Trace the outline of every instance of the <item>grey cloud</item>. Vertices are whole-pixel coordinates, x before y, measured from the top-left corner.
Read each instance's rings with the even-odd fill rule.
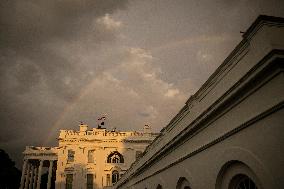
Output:
[[[94,21],[100,17],[125,7],[127,3],[126,1],[95,1],[91,0],[79,1],[74,0],[68,1],[67,0],[61,1],[54,0],[50,1],[36,1],[30,0],[28,1],[2,1],[0,8],[0,40],[1,58],[6,66],[1,66],[1,72],[7,72],[7,68],[10,68],[11,74],[15,76],[16,88],[16,92],[27,91],[30,87],[43,79],[52,90],[59,93],[66,93],[67,96],[73,96],[71,87],[67,87],[62,80],[64,76],[77,75],[77,81],[82,79],[82,74],[77,72],[76,62],[72,62],[61,56],[56,52],[46,47],[46,44],[54,42],[64,44],[71,41],[78,41],[89,44],[91,48],[97,47],[101,42],[114,40],[114,33],[106,29],[106,27]],[[8,55],[5,51],[13,52],[14,56]],[[78,82],[72,82],[78,90]],[[1,86],[5,86],[4,82]]]
[[[57,38],[63,40],[69,39],[74,40],[86,26],[91,26],[91,22],[93,18],[100,17],[107,13],[111,14],[118,9],[125,8],[127,3],[126,1],[100,0],[85,0],[81,1],[73,0],[62,0],[64,1],[52,0],[48,1],[42,0],[37,1],[33,0],[21,1],[14,0],[12,1],[1,1],[0,11],[1,23],[0,38],[2,46],[5,45],[5,47],[9,46],[14,48],[18,48],[32,47],[36,44],[46,42],[53,38]],[[102,36],[95,33],[102,32],[100,29],[88,27],[88,29],[93,31],[99,38],[96,39],[100,41]]]
[[[53,140],[49,144],[44,143],[50,129],[68,104],[75,100],[84,86],[90,82],[93,76],[85,73],[91,71],[96,75],[95,62],[83,61],[84,57],[77,52],[79,51],[88,54],[92,51],[97,55],[96,50],[100,51],[101,45],[114,43],[116,38],[116,31],[109,29],[104,23],[96,21],[107,14],[111,14],[119,10],[127,8],[128,1],[124,0],[120,1],[112,0],[85,0],[81,1],[73,0],[51,0],[47,1],[43,0],[28,0],[26,1],[16,0],[0,2],[0,83],[1,87],[0,92],[0,118],[1,122],[0,133],[0,146],[9,151],[12,149],[19,149],[23,150],[25,145],[54,145],[56,142],[56,136],[52,136]],[[22,151],[14,151],[12,156],[19,155]]]
[[[169,0],[161,1],[157,0],[150,3],[143,1],[137,1],[129,6],[128,13],[122,12],[116,16],[131,23],[123,28],[128,34],[128,39],[123,43],[131,44],[135,44],[142,48],[150,49],[154,57],[158,57],[155,62],[161,66],[165,74],[161,75],[164,80],[172,82],[177,85],[186,78],[190,77],[194,86],[200,86],[228,54],[241,39],[240,31],[245,31],[259,14],[264,14],[278,16],[284,16],[284,6],[283,1],[277,0],[265,1],[267,0],[247,0],[233,1],[219,0],[215,1],[205,0],[196,1],[180,0],[173,2]],[[199,50],[209,51],[213,55],[213,59],[206,65],[195,57]],[[223,35],[227,38],[223,41],[218,40],[200,41],[194,42],[194,40],[204,36],[208,38],[212,37],[213,39]],[[183,42],[189,39],[194,39],[190,42],[177,44],[176,42]],[[186,90],[187,93],[193,90]],[[157,48],[162,49],[157,52]]]

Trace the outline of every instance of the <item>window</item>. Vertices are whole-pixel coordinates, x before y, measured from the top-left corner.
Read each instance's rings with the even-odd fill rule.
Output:
[[[180,177],[177,183],[176,189],[191,189],[188,181],[185,177]]]
[[[107,186],[108,186],[112,185],[110,183],[110,174],[107,174],[107,178],[106,176],[107,180],[106,178]]]
[[[136,159],[139,159],[142,155],[142,151],[136,151]]]
[[[115,151],[111,153],[107,158],[107,163],[124,163],[124,159],[123,157],[119,152]]]
[[[72,189],[73,175],[74,174],[67,174],[66,177],[66,187],[64,188],[68,189]]]
[[[68,150],[68,155],[67,162],[69,163],[70,162],[74,162],[74,157],[75,151],[71,150]]]
[[[232,189],[257,189],[257,187],[253,180],[248,177],[248,176],[241,174],[234,176],[231,182],[230,183],[229,188]]]
[[[94,150],[89,150],[88,153],[88,163],[94,163]]]
[[[93,174],[87,174],[87,189],[93,189]]]
[[[112,172],[112,184],[114,184],[118,181],[119,177],[119,172],[115,170],[115,171]]]
[[[217,177],[216,184],[216,188],[219,189],[256,189],[260,188],[261,184],[260,180],[258,178],[255,174],[252,169],[242,162],[234,160],[230,161],[229,161],[222,166]]]
[[[115,163],[120,163],[120,157],[116,154],[112,156],[112,161],[110,162]]]

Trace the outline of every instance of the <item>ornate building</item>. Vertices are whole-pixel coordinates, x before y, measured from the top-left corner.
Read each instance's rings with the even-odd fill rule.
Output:
[[[283,71],[284,59],[284,18],[260,16],[243,35],[243,39],[218,68],[195,94],[189,98],[185,105],[166,127],[162,129],[158,137],[150,132],[146,126],[144,133],[130,132],[114,132],[100,128],[88,130],[86,125],[80,125],[80,131],[61,131],[59,138],[59,147],[53,148],[27,147],[24,153],[25,159],[21,184],[21,188],[39,188],[40,178],[42,167],[49,166],[48,189],[51,184],[53,167],[57,167],[56,174],[56,189],[72,188],[76,189],[109,187],[115,189],[226,189],[279,189],[284,187],[284,153],[283,149],[284,139],[284,75]],[[155,139],[146,149],[146,147],[155,137]]]
[[[143,132],[118,132],[114,130],[109,131],[100,126],[89,131],[87,125],[81,124],[79,131],[69,130],[61,130],[58,138],[59,146],[50,148],[48,147],[35,147],[27,146],[24,152],[24,161],[20,189],[39,189],[41,184],[41,176],[45,167],[47,167],[48,175],[47,189],[50,189],[55,180],[55,188],[58,189],[99,189],[105,187],[112,186],[130,166],[134,161],[140,157],[145,149],[153,140],[158,134],[152,133],[149,126],[145,126]],[[56,175],[56,179],[51,179]]]
[[[284,18],[260,16],[256,20],[243,35],[243,39],[224,61],[195,94],[189,98],[185,105],[167,126],[163,128],[159,136],[147,147],[143,156],[133,164],[130,168],[112,188],[119,189],[231,189],[282,189],[284,185],[284,75]]]

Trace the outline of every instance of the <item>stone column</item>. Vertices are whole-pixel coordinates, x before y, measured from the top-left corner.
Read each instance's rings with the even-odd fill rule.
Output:
[[[48,174],[48,178],[47,189],[50,189],[51,185],[52,170],[53,166],[53,160],[50,160],[50,162]]]
[[[31,165],[31,174],[29,184],[29,189],[32,189],[33,183],[34,171],[34,167],[35,166]]]
[[[23,189],[24,188],[24,184],[25,178],[26,168],[28,160],[24,160],[22,171],[21,180],[20,185],[20,189]]]
[[[28,163],[27,171],[26,176],[26,178],[25,181],[26,179],[25,184],[25,189],[28,189],[29,180],[30,172],[30,164]]]
[[[31,188],[36,189],[36,185],[37,179],[38,168],[36,167],[35,166],[34,174],[33,187]]]
[[[43,164],[43,160],[40,160],[40,163],[38,171],[37,187],[37,189],[40,189],[41,179],[41,175]]]

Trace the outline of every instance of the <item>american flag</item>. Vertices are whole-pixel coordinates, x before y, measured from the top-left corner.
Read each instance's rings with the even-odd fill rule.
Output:
[[[97,119],[100,120],[98,121],[104,120],[107,118],[104,116]]]

